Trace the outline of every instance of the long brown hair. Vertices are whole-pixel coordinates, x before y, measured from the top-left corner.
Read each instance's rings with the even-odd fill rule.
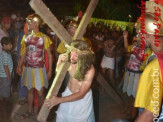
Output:
[[[73,41],[71,44],[71,46],[79,50],[84,52],[85,51],[88,53],[80,53],[76,52],[78,53],[77,66],[73,77],[78,80],[80,81],[84,80],[85,76],[87,72],[90,68],[93,63],[94,63],[95,57],[94,53],[91,51],[90,52],[90,48],[86,42],[79,40],[75,40],[77,41]]]

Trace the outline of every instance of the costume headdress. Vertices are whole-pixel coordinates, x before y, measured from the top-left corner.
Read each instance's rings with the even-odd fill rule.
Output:
[[[78,23],[74,20],[70,21],[70,24],[67,26],[69,27],[73,27],[77,28],[78,27]]]
[[[158,15],[156,19],[155,14],[150,13],[146,13],[145,16],[145,28],[146,32],[150,34],[155,35],[155,34],[158,29],[158,36],[163,36],[163,21],[162,20]]]
[[[145,12],[145,18],[139,17],[134,25],[135,28],[140,30],[142,26],[141,27],[141,23],[142,25],[144,20],[145,31],[149,34],[155,35],[156,31],[160,33],[156,34],[156,35],[161,36],[163,36],[163,25],[162,27],[163,23],[162,19],[158,16],[157,17],[158,20],[156,20],[155,14],[147,12],[146,14]]]
[[[43,20],[41,19],[39,15],[35,14],[31,14],[30,16],[26,18],[27,22],[31,23],[32,20],[39,23],[39,25],[42,25],[43,24]]]
[[[79,54],[87,54],[91,53],[94,54],[94,53],[91,48],[86,49],[88,50],[83,50],[83,51],[78,49],[73,46],[70,46],[67,44],[65,45],[68,51],[71,52],[73,51],[78,53]]]
[[[142,18],[140,16],[134,24],[134,28],[139,29],[141,28],[141,20]]]
[[[27,16],[25,25],[24,26],[24,33],[27,34],[28,34],[29,29],[28,28],[28,24],[26,23],[31,23],[32,18],[33,14],[31,14]]]

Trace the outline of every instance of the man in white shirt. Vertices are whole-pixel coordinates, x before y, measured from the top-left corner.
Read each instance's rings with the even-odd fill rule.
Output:
[[[8,30],[10,29],[11,25],[11,19],[8,17],[3,17],[1,21],[0,35],[0,53],[2,49],[1,42],[2,37],[9,37]]]

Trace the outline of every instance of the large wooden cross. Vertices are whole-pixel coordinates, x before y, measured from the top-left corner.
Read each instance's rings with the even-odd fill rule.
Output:
[[[32,8],[43,20],[56,34],[60,39],[61,40],[65,42],[63,43],[69,44],[73,41],[72,40],[80,39],[82,38],[86,28],[92,15],[95,8],[98,2],[98,0],[91,0],[91,1],[81,21],[73,38],[71,36],[62,25],[56,18],[52,13],[46,6],[42,1],[43,0],[31,0],[30,3],[30,5]],[[54,95],[56,96],[58,92],[63,80],[68,69],[70,64],[67,62],[61,65],[60,69],[57,73],[50,89],[46,98],[47,100],[50,96]],[[47,106],[45,106],[45,102],[44,102],[39,114],[37,118],[40,121],[46,121],[46,120],[48,116],[50,111],[49,111]]]
[[[75,37],[71,37],[64,27],[62,25],[56,18],[52,13],[41,0],[31,0],[30,3],[30,5],[32,8],[43,20],[56,34],[64,43],[70,44],[72,41],[73,40],[80,39],[82,38],[86,28],[92,15],[95,8],[98,2],[98,0],[91,0],[89,5],[80,23],[74,36]],[[46,99],[50,99],[48,98],[53,95],[56,96],[58,92],[63,80],[70,65],[68,62],[64,62],[66,63],[62,63],[62,64],[54,79],[51,87],[46,98]],[[123,101],[124,102],[120,96],[117,93],[105,80],[100,73],[98,73],[97,78],[97,80],[102,86],[105,90],[110,97],[111,95],[111,99],[115,100],[115,102],[119,105],[123,105]],[[39,113],[38,118],[37,116],[38,121],[46,121],[50,111],[49,112],[47,105],[46,107],[44,102],[43,105]]]

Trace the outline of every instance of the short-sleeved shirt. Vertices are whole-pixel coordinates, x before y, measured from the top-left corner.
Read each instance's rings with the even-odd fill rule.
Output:
[[[5,51],[6,50],[2,50],[0,54],[0,77],[7,77],[6,73],[4,69],[4,65],[8,66],[10,72],[10,76],[11,75],[13,68],[13,64],[12,57],[10,53]]]
[[[133,106],[143,108],[150,111],[151,112],[156,115],[159,115],[162,103],[163,95],[162,84],[162,80],[160,66],[158,60],[159,59],[154,59],[149,63],[143,72],[140,78],[138,87],[135,101],[135,105]]]

